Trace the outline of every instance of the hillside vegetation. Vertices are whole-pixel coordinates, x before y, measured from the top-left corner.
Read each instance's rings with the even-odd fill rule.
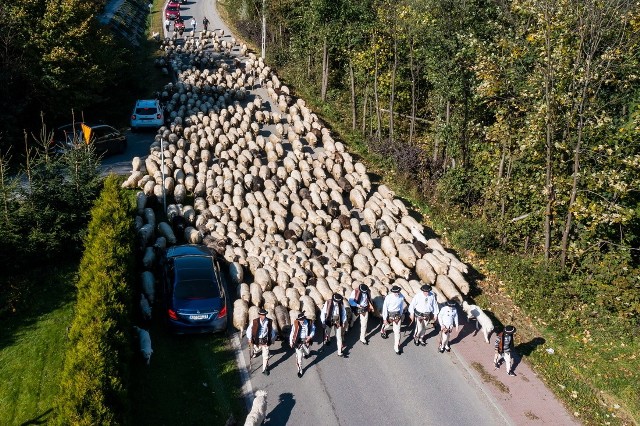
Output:
[[[640,39],[640,5],[631,1],[526,0],[500,1],[330,1],[292,2],[267,2],[267,61],[277,68],[297,94],[313,105],[353,151],[358,152],[420,210],[439,234],[465,255],[478,270],[475,298],[495,313],[497,322],[521,320],[494,298],[506,295],[532,319],[535,332],[544,334],[546,346],[532,344],[522,348],[549,383],[585,423],[636,422],[640,419],[640,395],[635,385],[639,376],[633,367],[639,345],[640,293],[639,245],[640,229],[640,125],[638,68]],[[225,0],[225,13],[241,36],[255,46],[260,46],[262,4]],[[561,356],[545,357],[547,347],[554,347]]]

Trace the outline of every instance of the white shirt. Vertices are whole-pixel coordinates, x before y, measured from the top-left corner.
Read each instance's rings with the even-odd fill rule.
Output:
[[[432,312],[436,317],[439,312],[439,307],[435,296],[432,292],[428,292],[425,297],[424,292],[420,292],[414,296],[411,303],[409,307],[409,313],[414,316],[414,310],[417,310],[418,312],[425,313]]]
[[[341,325],[346,321],[346,310],[343,304],[339,304],[333,300],[333,307],[332,311],[331,316],[339,316]],[[327,318],[328,314],[327,310],[329,305],[330,301],[326,301],[321,311],[321,315],[320,320],[324,324]],[[342,309],[338,309],[340,305]]]
[[[265,320],[261,322],[258,318],[259,323],[258,330],[258,338],[267,338],[268,328],[267,326],[268,320],[266,317]],[[252,328],[253,322],[251,322],[247,329],[246,335],[248,340],[250,341],[252,337]],[[272,332],[271,341],[275,340],[276,334],[275,328],[272,325]]]
[[[383,320],[387,320],[389,312],[398,312],[402,313],[404,310],[404,304],[405,300],[404,296],[400,293],[389,293],[385,298],[383,305],[383,309],[382,316]]]
[[[438,315],[438,320],[441,326],[448,328],[452,327],[454,325],[458,328],[458,318],[457,311],[454,307],[445,306],[440,311]]]
[[[313,338],[315,333],[315,325],[306,320],[300,324],[299,329],[300,329],[299,336],[300,340],[304,342],[308,338]],[[295,334],[295,326],[291,326],[290,341],[291,348],[295,346],[295,341],[296,337]]]
[[[348,300],[350,305],[356,307],[367,308],[369,303],[369,298],[367,294],[367,293],[360,292],[360,300],[359,302],[355,300],[356,290],[353,290],[350,295]]]

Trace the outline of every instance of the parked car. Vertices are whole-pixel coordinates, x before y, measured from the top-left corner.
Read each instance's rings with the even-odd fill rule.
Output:
[[[102,124],[91,124],[80,122],[61,126],[54,131],[51,146],[51,152],[54,154],[62,154],[83,144],[90,144],[94,147],[96,154],[116,154],[125,152],[127,145],[127,139],[125,134],[111,126]]]
[[[137,100],[132,113],[130,122],[132,131],[135,131],[141,128],[151,128],[156,129],[164,124],[164,114],[163,109],[160,104],[159,100],[155,99],[149,100]]]
[[[179,3],[174,1],[170,1],[167,5],[165,11],[165,18],[171,20],[173,20],[179,17],[180,17],[180,5]]]
[[[221,259],[210,252],[205,246],[193,245],[170,246],[163,257],[162,266],[163,296],[166,319],[169,330],[178,334],[217,332],[225,331],[227,327],[227,305],[225,295],[225,287],[220,267]]]

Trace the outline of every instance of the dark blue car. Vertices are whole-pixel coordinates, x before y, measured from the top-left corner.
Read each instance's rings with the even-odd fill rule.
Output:
[[[183,245],[171,247],[167,250],[163,265],[164,298],[167,322],[170,330],[176,333],[200,333],[225,331],[227,327],[227,310],[224,287],[220,270],[220,260],[205,247],[196,245]]]

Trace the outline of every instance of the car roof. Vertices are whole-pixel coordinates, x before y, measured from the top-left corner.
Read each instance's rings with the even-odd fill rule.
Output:
[[[192,256],[199,256],[214,257],[207,247],[200,245],[186,244],[188,245],[183,245],[173,246],[167,249],[167,257]]]
[[[152,100],[137,100],[136,105],[138,107],[148,107],[157,106],[158,104],[158,100],[154,99],[150,99]]]

